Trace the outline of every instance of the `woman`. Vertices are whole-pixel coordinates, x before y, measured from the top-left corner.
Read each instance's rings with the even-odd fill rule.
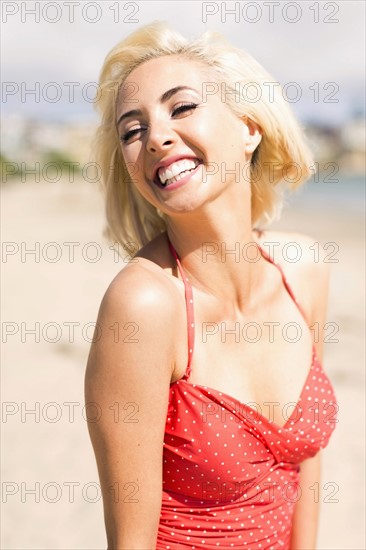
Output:
[[[322,328],[325,321],[328,286],[328,264],[314,260],[311,237],[258,229],[277,214],[281,205],[280,181],[294,190],[310,176],[312,160],[297,123],[269,74],[248,54],[233,47],[216,33],[208,33],[191,43],[159,21],[138,30],[115,47],[107,56],[101,73],[98,103],[102,116],[96,143],[106,191],[108,237],[128,249],[141,248],[112,282],[103,298],[98,317],[99,336],[91,347],[85,381],[86,402],[96,402],[101,415],[88,425],[102,486],[108,549],[315,548],[318,510],[313,488],[320,483],[320,449],[326,446],[334,426],[335,395],[322,366]],[[297,249],[297,262],[287,252],[290,245]],[[312,343],[315,323],[320,332]]]

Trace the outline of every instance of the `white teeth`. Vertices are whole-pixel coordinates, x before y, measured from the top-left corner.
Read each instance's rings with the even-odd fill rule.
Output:
[[[173,183],[181,179],[192,170],[187,170],[182,172],[176,176],[172,178],[167,180],[165,184],[162,185],[167,186],[168,186]]]
[[[159,179],[162,184],[169,183],[169,180],[175,178],[184,172],[189,171],[196,168],[199,163],[198,159],[183,159],[173,163],[168,167],[163,167],[158,170],[158,175]]]

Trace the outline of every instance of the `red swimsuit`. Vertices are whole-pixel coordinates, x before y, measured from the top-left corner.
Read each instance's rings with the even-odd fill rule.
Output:
[[[156,550],[196,549],[203,550],[245,548],[252,550],[289,549],[293,510],[302,493],[299,484],[299,463],[315,454],[327,444],[335,426],[337,406],[333,388],[319,361],[313,344],[312,362],[297,403],[290,403],[283,410],[286,421],[282,427],[264,416],[256,409],[216,389],[189,382],[194,342],[194,313],[192,287],[185,275],[176,251],[169,241],[170,249],[176,259],[184,283],[188,323],[188,338],[189,360],[185,374],[181,379],[171,384],[163,452],[163,496]],[[304,314],[293,294],[279,265],[258,245],[263,257],[279,269],[286,289],[305,319]]]

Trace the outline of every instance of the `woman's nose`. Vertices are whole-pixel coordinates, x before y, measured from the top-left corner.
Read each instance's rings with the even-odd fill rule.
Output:
[[[176,141],[176,137],[173,131],[168,124],[162,124],[161,122],[152,125],[149,131],[147,140],[146,147],[149,152],[154,153],[160,150],[166,149],[173,145]]]

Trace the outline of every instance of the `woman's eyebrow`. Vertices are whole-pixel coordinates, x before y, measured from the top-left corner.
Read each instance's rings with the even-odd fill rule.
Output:
[[[197,94],[199,93],[196,89],[186,86],[181,85],[170,89],[163,93],[159,100],[162,104],[168,101],[172,96],[181,91],[186,90],[190,90],[196,92]],[[125,113],[120,116],[117,122],[117,127],[120,123],[120,122],[126,118],[133,116],[141,115],[142,113],[143,112],[139,109],[134,109]]]

